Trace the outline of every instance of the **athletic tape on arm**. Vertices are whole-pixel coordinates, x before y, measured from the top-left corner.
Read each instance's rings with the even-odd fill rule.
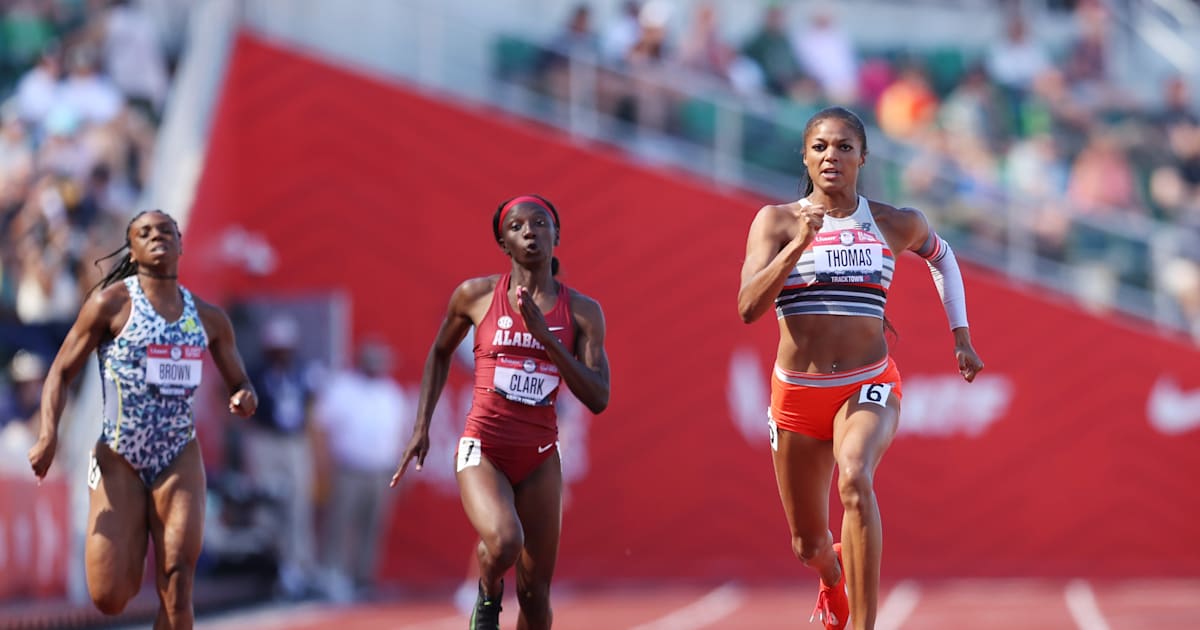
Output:
[[[954,254],[949,244],[937,234],[931,232],[929,240],[917,251],[927,262],[937,290],[943,304],[951,330],[968,326],[965,292],[959,267]]]

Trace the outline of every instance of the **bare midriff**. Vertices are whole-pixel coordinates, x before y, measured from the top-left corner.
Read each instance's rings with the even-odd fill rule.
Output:
[[[888,350],[882,319],[840,315],[795,315],[780,319],[780,339],[776,362],[781,368],[791,371],[813,373],[827,373],[844,372],[879,362],[887,356]]]

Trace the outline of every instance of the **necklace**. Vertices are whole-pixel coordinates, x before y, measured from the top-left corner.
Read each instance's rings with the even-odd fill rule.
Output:
[[[177,279],[179,275],[159,274],[155,273],[146,271],[139,269],[137,273],[139,275],[157,279]]]

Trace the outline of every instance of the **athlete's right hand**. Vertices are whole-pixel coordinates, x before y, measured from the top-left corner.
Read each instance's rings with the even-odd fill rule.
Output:
[[[795,216],[799,227],[795,239],[806,246],[822,227],[825,214],[827,210],[825,206],[818,204],[809,204],[801,207],[795,211]]]
[[[411,460],[417,458],[416,470],[420,471],[430,447],[430,443],[427,431],[415,431],[401,458],[401,462],[390,483],[390,487],[395,487],[403,476]]]
[[[43,434],[39,438],[36,444],[29,450],[28,459],[35,475],[39,480],[44,478],[51,465],[56,451],[57,443],[57,436],[52,434],[47,435]]]

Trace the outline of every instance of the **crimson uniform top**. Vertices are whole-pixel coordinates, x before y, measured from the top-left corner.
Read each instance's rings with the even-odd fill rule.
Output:
[[[497,282],[490,308],[476,329],[474,350],[475,360],[475,385],[472,405],[467,417],[465,436],[479,438],[484,444],[522,446],[547,444],[557,440],[556,412],[554,404],[561,379],[557,366],[551,361],[543,346],[528,330],[520,314],[510,307],[508,296],[510,274],[505,273]],[[560,281],[557,299],[553,308],[544,315],[548,328],[568,350],[573,351],[575,339],[574,323],[571,314],[569,289]]]

